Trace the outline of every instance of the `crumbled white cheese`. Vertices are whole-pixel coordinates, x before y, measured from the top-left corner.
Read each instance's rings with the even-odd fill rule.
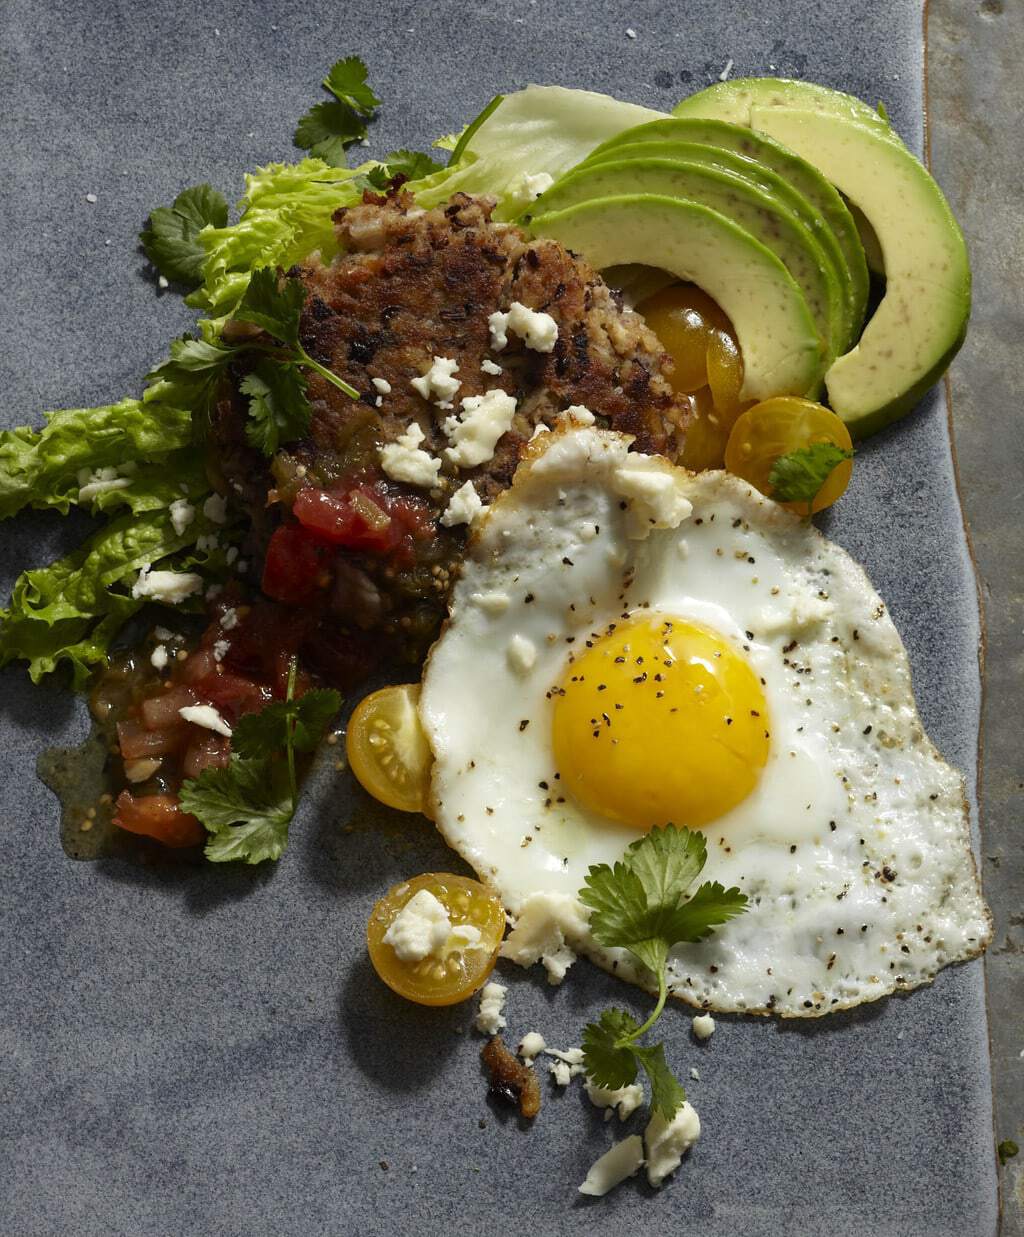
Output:
[[[732,71],[734,64],[733,58],[729,58],[727,61],[725,66],[718,76],[718,80],[723,82],[728,79]]]
[[[507,1025],[503,1011],[508,990],[502,985],[492,981],[485,985],[481,994],[478,1012],[475,1019],[475,1027],[484,1034],[494,1035]]]
[[[597,1197],[602,1197],[626,1179],[635,1175],[645,1163],[643,1141],[639,1135],[631,1135],[614,1145],[592,1165],[584,1182],[578,1189],[581,1194]]]
[[[497,616],[506,612],[510,605],[510,598],[508,594],[503,592],[490,592],[488,593],[473,593],[470,597],[471,601],[486,613]]]
[[[225,555],[225,560],[228,566],[232,565],[239,556],[239,552],[237,546],[229,546],[229,547]]]
[[[699,1072],[696,1067],[691,1067],[689,1073],[692,1080],[696,1081],[700,1081],[700,1076]]]
[[[173,632],[170,630],[161,626],[159,626],[154,629],[154,635],[157,640],[164,641],[171,640],[173,637]]]
[[[624,1121],[644,1103],[644,1093],[642,1087],[636,1084],[632,1084],[616,1089],[604,1088],[595,1083],[588,1077],[585,1082],[585,1089],[594,1106],[606,1109],[605,1117],[607,1121],[617,1110],[620,1120]]]
[[[79,484],[78,501],[82,503],[90,501],[99,494],[109,491],[127,488],[132,484],[130,478],[120,474],[118,469],[110,466],[92,470],[86,468],[79,470],[77,477]]]
[[[550,427],[539,421],[534,428],[530,440],[531,441],[542,435],[550,432]]]
[[[684,496],[682,478],[656,456],[637,456],[633,461],[616,468],[612,478],[616,493],[628,501],[627,535],[632,539],[644,540],[652,529],[674,529],[692,513],[692,506]]]
[[[471,481],[466,481],[452,496],[445,510],[440,517],[440,523],[446,527],[450,527],[461,524],[471,524],[485,508]]]
[[[152,651],[150,657],[151,664],[155,669],[160,670],[165,669],[169,661],[169,657],[167,649],[164,644],[158,644]]]
[[[215,524],[224,524],[227,520],[227,500],[222,496],[214,492],[205,501],[203,507],[203,514]]]
[[[584,1054],[582,1048],[571,1048],[563,1052],[555,1049],[545,1048],[545,1054],[556,1058],[549,1068],[554,1081],[558,1086],[567,1087],[573,1078],[584,1073]]]
[[[594,426],[596,419],[591,410],[584,405],[572,404],[559,415],[559,421],[564,424],[580,426]]]
[[[148,566],[141,569],[132,590],[132,596],[136,599],[149,598],[171,604],[177,604],[201,591],[203,584],[202,578],[196,573],[179,573],[162,570],[152,571]]]
[[[549,892],[533,893],[525,900],[511,932],[502,945],[500,955],[525,968],[539,961],[543,962],[550,984],[561,983],[567,971],[576,959],[572,944],[587,935],[588,925],[583,905],[572,895]]]
[[[542,1035],[538,1032],[528,1032],[521,1040],[518,1049],[518,1053],[525,1062],[530,1063],[545,1049],[546,1043]]]
[[[457,924],[452,927],[446,946],[446,951],[458,951],[463,952],[483,948],[481,941],[481,930],[472,924]]]
[[[710,1038],[716,1028],[716,1024],[713,1017],[709,1014],[705,1013],[694,1017],[692,1021],[692,1028],[695,1035],[699,1040],[704,1041]]]
[[[430,367],[425,374],[411,380],[412,387],[427,400],[433,399],[443,405],[451,401],[461,385],[461,381],[452,376],[460,370],[457,361],[451,358],[434,356]]]
[[[90,192],[85,194],[85,198],[86,202],[90,204],[95,204],[98,200],[98,196],[94,193]]]
[[[495,351],[502,351],[507,345],[510,332],[520,337],[528,348],[543,353],[551,353],[558,338],[558,327],[554,318],[545,312],[533,310],[518,301],[514,301],[507,312],[496,311],[489,316],[488,320],[492,346]]]
[[[514,201],[524,203],[533,201],[542,194],[554,184],[554,179],[549,173],[543,172],[535,174],[524,173],[514,179],[507,192]]]
[[[197,538],[196,545],[197,549],[201,552],[210,552],[216,550],[219,546],[219,537],[215,534],[202,534]]]
[[[627,28],[625,32],[627,38],[634,40],[637,38],[637,33],[635,29],[631,28]]]
[[[372,384],[379,394],[384,395],[390,394],[392,390],[391,384],[385,379],[375,376],[372,380]]]
[[[237,627],[239,623],[239,618],[236,608],[232,607],[225,610],[220,619],[220,625],[223,631],[230,631]]]
[[[213,654],[215,661],[219,662],[223,660],[230,648],[230,642],[226,640],[218,640],[213,645]]]
[[[425,437],[423,429],[415,422],[411,422],[404,433],[394,442],[378,448],[383,471],[394,480],[426,488],[433,488],[437,483],[442,462],[418,447]]]
[[[383,937],[383,943],[391,946],[399,960],[406,962],[418,962],[432,955],[439,955],[448,941],[452,926],[447,911],[442,903],[428,889],[421,889],[410,898],[389,926]]]
[[[374,406],[380,409],[383,405],[383,396],[377,395],[374,401]]]
[[[537,649],[533,642],[527,638],[517,633],[511,637],[506,652],[508,663],[512,669],[522,674],[528,673],[537,662]]]
[[[677,1169],[685,1152],[698,1141],[701,1131],[700,1121],[696,1111],[689,1102],[684,1102],[669,1122],[656,1112],[651,1118],[644,1133],[647,1155],[647,1177],[650,1184],[656,1187],[661,1185],[665,1178]]]
[[[170,518],[173,530],[179,536],[183,535],[188,526],[192,523],[195,517],[195,508],[185,499],[179,499],[172,502],[169,507]]]
[[[516,400],[501,389],[494,388],[479,396],[468,397],[461,401],[461,415],[446,418],[443,429],[452,445],[445,449],[445,456],[458,467],[473,467],[491,459],[498,440],[510,429],[516,408]]]
[[[160,274],[157,281],[159,289],[163,290],[169,287],[170,285],[169,281],[166,276]]]
[[[184,706],[177,711],[183,720],[231,738],[232,729],[216,708],[208,705]]]
[[[482,362],[480,367],[481,371],[491,376],[496,376],[500,375],[504,372],[502,367],[489,358],[485,358]]]

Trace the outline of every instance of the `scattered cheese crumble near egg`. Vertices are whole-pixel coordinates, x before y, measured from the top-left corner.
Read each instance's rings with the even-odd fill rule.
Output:
[[[545,1047],[544,1053],[556,1059],[549,1065],[549,1070],[555,1084],[562,1087],[567,1087],[573,1079],[585,1072],[583,1049],[576,1047],[563,1051]]]
[[[416,892],[402,908],[385,932],[383,942],[393,948],[398,959],[403,962],[418,962],[428,957],[438,956],[444,948],[452,931],[451,920],[445,907],[436,896],[425,888]]]
[[[437,485],[442,462],[419,447],[426,437],[419,423],[411,422],[404,433],[398,436],[395,442],[383,445],[378,450],[383,471],[393,480],[425,488],[431,488]]]
[[[692,1027],[694,1034],[698,1040],[705,1041],[709,1039],[716,1029],[716,1024],[714,1018],[709,1014],[703,1014],[694,1017],[692,1021]]]
[[[467,480],[452,496],[445,510],[440,517],[440,522],[445,528],[463,524],[471,525],[484,510],[484,506],[472,482]]]
[[[605,1088],[595,1083],[588,1077],[585,1082],[585,1089],[590,1100],[597,1107],[605,1109],[605,1119],[609,1120],[617,1110],[620,1121],[624,1121],[644,1103],[644,1090],[637,1084],[630,1084],[617,1089]]]
[[[676,1112],[669,1122],[658,1113],[653,1114],[643,1133],[647,1156],[647,1176],[649,1184],[654,1187],[659,1187],[669,1175],[679,1167],[683,1156],[699,1139],[701,1132],[700,1118],[688,1100]]]
[[[177,604],[200,592],[203,587],[202,577],[195,573],[180,573],[164,570],[152,570],[147,566],[141,569],[132,589],[132,597],[136,599],[148,598],[170,604]]]
[[[643,1140],[639,1135],[631,1135],[614,1145],[591,1166],[584,1181],[579,1187],[579,1193],[593,1197],[602,1197],[624,1181],[636,1174],[645,1163]]]
[[[481,395],[468,397],[461,401],[461,414],[445,418],[443,429],[451,445],[445,449],[445,457],[458,467],[475,467],[492,459],[498,441],[511,427],[516,408],[516,400],[498,387]]]
[[[518,1053],[523,1060],[529,1064],[547,1047],[543,1036],[538,1032],[528,1032],[521,1040],[518,1049]]]
[[[575,897],[563,894],[535,893],[523,901],[511,932],[501,945],[500,956],[526,967],[542,961],[550,984],[560,984],[576,958],[572,945],[588,935],[586,911]]]
[[[493,1036],[507,1025],[503,1012],[507,995],[507,988],[499,983],[492,981],[486,984],[482,990],[477,1014],[475,1018],[475,1026],[482,1033]]]

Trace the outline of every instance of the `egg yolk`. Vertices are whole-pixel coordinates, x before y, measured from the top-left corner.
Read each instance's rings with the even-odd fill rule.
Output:
[[[572,659],[554,693],[553,746],[561,786],[587,809],[641,830],[668,823],[696,827],[722,816],[752,793],[767,759],[770,743],[767,709],[761,683],[745,657],[730,640],[709,628],[683,619],[646,616],[615,625]]]

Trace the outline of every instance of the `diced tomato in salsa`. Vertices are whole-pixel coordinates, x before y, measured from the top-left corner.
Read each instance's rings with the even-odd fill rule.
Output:
[[[262,581],[263,592],[272,599],[294,605],[307,601],[326,583],[321,577],[329,549],[319,540],[299,525],[285,525],[275,530],[268,545]]]
[[[293,503],[293,513],[305,529],[333,545],[374,554],[411,558],[412,543],[433,536],[435,529],[428,505],[414,498],[394,496],[382,485],[363,484],[341,493],[308,487],[299,491]]]
[[[121,828],[134,833],[151,837],[170,847],[179,848],[197,846],[205,840],[206,832],[196,817],[182,810],[175,795],[155,795],[136,797],[127,790],[118,795],[113,823]]]

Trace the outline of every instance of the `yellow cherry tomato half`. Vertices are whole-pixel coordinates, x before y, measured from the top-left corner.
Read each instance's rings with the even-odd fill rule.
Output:
[[[780,456],[826,441],[846,451],[852,450],[852,441],[846,425],[835,413],[815,402],[797,397],[785,396],[772,398],[755,405],[740,415],[732,429],[725,452],[725,465],[729,471],[749,482],[767,496],[772,496],[771,471]],[[843,460],[832,469],[810,506],[810,513],[820,511],[833,503],[846,491],[852,472],[852,460]],[[808,514],[808,502],[794,501],[781,504],[801,514]]]
[[[374,907],[367,925],[367,942],[371,962],[381,980],[400,996],[426,1006],[444,1006],[464,1001],[482,986],[493,969],[505,930],[505,912],[498,897],[476,880],[448,873],[428,873],[394,886]],[[448,940],[424,957],[401,958],[395,944],[384,941],[389,929],[413,897],[425,889],[443,906],[452,926]],[[400,948],[408,952],[408,943]]]
[[[723,424],[712,398],[709,387],[703,387],[692,396],[696,414],[694,418],[687,426],[683,449],[678,461],[685,467],[693,471],[723,468],[725,449],[729,438],[731,423]]]
[[[710,338],[715,331],[731,332],[729,321],[713,300],[693,284],[677,284],[665,289],[644,301],[637,307],[673,361],[674,369],[668,380],[677,394],[693,393],[708,384],[707,351]]]
[[[424,812],[433,758],[418,715],[420,684],[405,684],[381,689],[365,697],[352,713],[346,733],[346,747],[348,763],[360,785],[372,796],[389,807],[408,812]]]

